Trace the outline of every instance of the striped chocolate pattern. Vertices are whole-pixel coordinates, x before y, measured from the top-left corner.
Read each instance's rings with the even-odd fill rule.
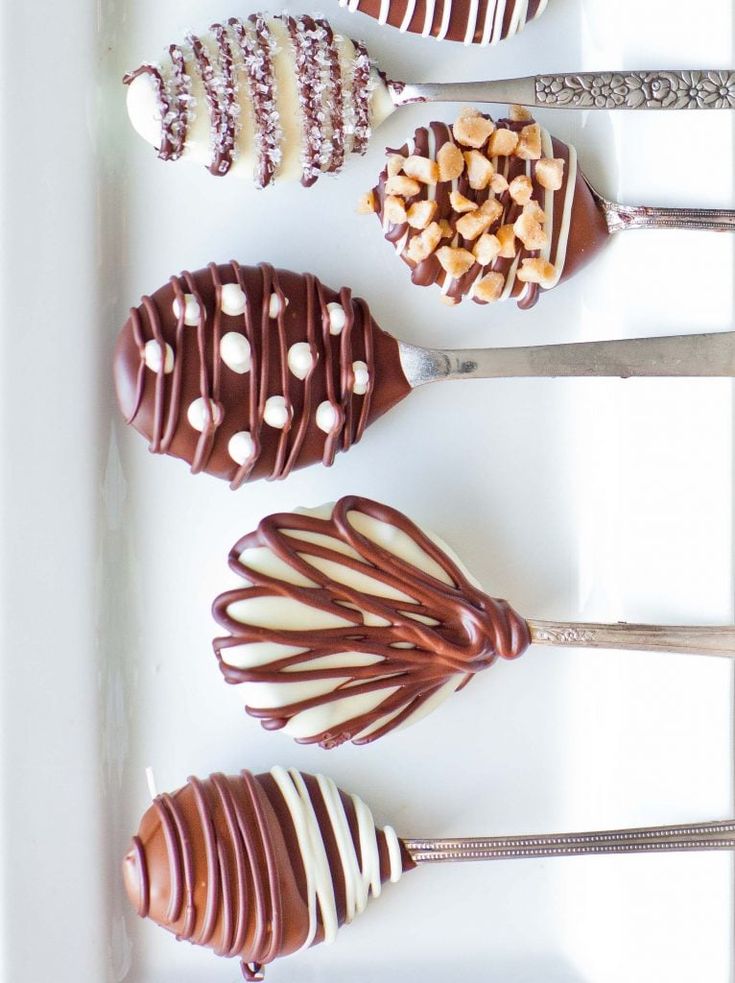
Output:
[[[330,779],[275,767],[268,773],[255,776],[246,770],[234,777],[215,773],[205,780],[189,778],[187,785],[172,794],[158,795],[142,820],[122,868],[128,893],[140,917],[148,917],[183,940],[212,949],[217,955],[240,959],[245,980],[263,980],[264,967],[275,959],[320,942],[333,942],[340,926],[351,921],[364,910],[371,895],[378,898],[385,880],[399,881],[405,867],[411,866],[392,827],[376,828],[370,809],[356,796],[341,792]]]
[[[344,287],[338,294],[323,286],[316,277],[279,271],[266,264],[245,268],[234,262],[171,278],[169,284],[131,310],[129,321],[121,334],[116,357],[118,392],[126,391],[123,408],[128,420],[149,438],[150,452],[184,457],[194,473],[206,471],[228,479],[234,489],[254,477],[285,478],[293,468],[319,460],[328,467],[338,453],[360,440],[371,417],[376,377],[376,344],[396,346],[373,322],[366,304]],[[244,365],[228,365],[226,344],[233,342],[248,355]],[[241,461],[233,448],[239,440],[252,449]],[[233,292],[242,307],[235,314],[227,303]],[[398,364],[382,373],[401,372]],[[302,371],[294,361],[294,355],[301,357]]]
[[[340,39],[325,20],[306,16],[269,18],[255,13],[245,20],[232,18],[225,24],[213,24],[208,36],[189,35],[183,45],[171,45],[164,65],[144,64],[123,79],[129,85],[142,74],[150,77],[156,88],[161,124],[158,156],[163,160],[178,160],[185,151],[194,113],[203,109],[192,105],[192,79],[201,80],[209,120],[211,148],[210,172],[218,177],[228,174],[242,149],[243,115],[250,116],[257,157],[254,176],[257,185],[264,188],[276,179],[283,157],[285,140],[274,59],[280,47],[274,25],[284,24],[290,44],[301,121],[302,183],[309,187],[322,173],[334,173],[342,167],[346,153],[364,154],[370,134],[370,102],[374,79],[369,57],[363,45],[353,41],[353,54],[340,57]]]
[[[420,33],[423,37],[432,36],[439,40],[461,41],[465,44],[493,45],[522,31],[527,23],[541,15],[546,8],[548,0],[340,0],[340,5],[353,12],[360,11],[376,18],[381,25],[390,24],[403,32]]]

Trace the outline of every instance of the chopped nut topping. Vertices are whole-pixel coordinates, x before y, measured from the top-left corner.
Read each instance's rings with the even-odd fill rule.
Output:
[[[494,168],[490,160],[477,150],[472,150],[464,153],[470,187],[474,190],[484,190],[489,184],[494,172]]]
[[[456,306],[458,302],[457,299],[446,294],[440,294],[440,301],[444,304],[448,306]]]
[[[401,198],[397,196],[387,196],[384,201],[384,218],[390,223],[395,225],[407,222],[407,215],[405,207],[405,201]]]
[[[358,214],[371,214],[375,212],[375,199],[373,191],[371,190],[362,195],[359,200],[357,206],[357,210]]]
[[[546,214],[536,200],[533,200],[524,206],[524,212],[534,219],[536,221],[542,225],[544,225],[546,221]]]
[[[439,168],[437,162],[428,158],[414,155],[407,157],[403,166],[403,171],[405,175],[418,181],[424,184],[436,184],[439,179]]]
[[[465,249],[445,246],[437,251],[436,256],[440,264],[447,274],[455,279],[459,278],[469,271],[475,262],[475,258],[472,253]]]
[[[389,156],[387,162],[387,174],[389,178],[400,173],[403,168],[406,158],[399,154],[394,154]]]
[[[524,127],[521,131],[517,148],[515,152],[518,157],[525,160],[537,160],[541,158],[542,149],[541,140],[541,129],[539,124],[535,123]]]
[[[529,110],[524,106],[516,104],[509,105],[509,119],[515,122],[531,121],[533,118]]]
[[[499,255],[501,250],[501,245],[497,236],[486,232],[478,239],[473,248],[473,253],[478,263],[482,266],[488,266],[492,264]]]
[[[543,248],[548,243],[548,237],[543,227],[531,214],[524,212],[514,224],[513,228],[516,236],[521,240],[527,250],[531,251]]]
[[[401,175],[395,175],[387,179],[385,186],[386,193],[391,195],[395,194],[405,197],[410,197],[419,193],[421,189],[420,183],[412,178]]]
[[[503,212],[503,206],[495,199],[487,199],[478,210],[465,215],[457,221],[456,226],[457,230],[463,238],[471,240],[483,233],[499,220]]]
[[[511,259],[515,257],[517,250],[515,239],[515,233],[513,225],[504,225],[495,233],[501,245],[500,257]]]
[[[505,286],[505,279],[502,274],[495,272],[491,272],[475,283],[473,291],[473,296],[482,302],[487,303],[492,303],[500,300]]]
[[[508,190],[508,182],[504,175],[497,172],[493,176],[490,183],[490,187],[493,192],[497,194],[501,194]]]
[[[496,128],[494,121],[479,115],[461,115],[455,123],[452,130],[455,140],[463,146],[478,149],[484,145]]]
[[[470,200],[463,195],[458,191],[452,191],[450,195],[450,204],[455,213],[461,214],[475,210],[479,207],[477,203]]]
[[[517,277],[519,281],[529,283],[536,283],[547,289],[553,287],[556,282],[556,268],[549,262],[540,258],[523,259],[520,268],[517,273]]]
[[[514,131],[504,128],[499,128],[491,136],[488,144],[487,153],[489,157],[511,156],[515,151],[519,143],[519,135]]]
[[[407,219],[410,226],[417,229],[426,229],[433,220],[435,214],[438,206],[436,201],[430,201],[427,200],[413,203],[408,210],[407,215]]]
[[[465,164],[461,150],[453,143],[447,142],[438,150],[436,158],[439,169],[439,179],[442,181],[451,181],[457,179],[463,173]]]
[[[563,159],[554,159],[542,158],[536,162],[535,175],[537,180],[540,185],[546,189],[553,191],[557,191],[562,188],[565,163]]]
[[[513,179],[510,183],[509,188],[509,192],[511,197],[517,204],[526,205],[531,201],[533,193],[533,184],[530,178],[526,175],[522,174]]]
[[[451,238],[454,236],[455,232],[451,225],[449,221],[445,219],[441,219],[438,223],[441,231],[441,238]]]
[[[428,227],[409,241],[408,245],[402,254],[412,261],[417,264],[421,262],[434,252],[441,239],[441,229],[438,223],[432,222]]]

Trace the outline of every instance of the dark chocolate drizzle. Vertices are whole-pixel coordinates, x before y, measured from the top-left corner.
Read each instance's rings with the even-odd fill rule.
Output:
[[[204,781],[190,776],[187,785],[172,794],[158,795],[142,820],[125,863],[126,886],[140,917],[149,917],[184,941],[208,947],[220,956],[240,958],[243,976],[247,981],[262,980],[265,965],[302,947],[307,939],[309,924],[306,875],[293,820],[278,785],[270,774],[254,775],[245,770],[237,776],[214,774]],[[335,892],[338,923],[343,924],[346,918],[344,872],[319,784],[313,776],[302,774],[322,833]],[[356,851],[360,850],[361,837],[351,797],[339,792]],[[375,833],[380,860],[381,882],[389,878],[390,860],[384,832],[376,826]],[[324,938],[320,907],[316,907],[317,927],[314,945]],[[401,846],[403,870],[416,866]]]
[[[312,681],[338,678],[344,681],[331,693],[275,709],[245,708],[269,730],[281,729],[299,712],[349,696],[400,687],[373,710],[355,716],[337,730],[320,732],[300,741],[332,748],[352,739],[357,744],[368,744],[401,725],[455,675],[465,674],[464,686],[474,674],[491,666],[498,658],[515,659],[531,644],[528,626],[504,600],[493,599],[472,585],[455,562],[400,511],[367,499],[350,496],[339,499],[329,520],[296,513],[274,514],[262,521],[257,530],[240,539],[229,553],[229,567],[249,584],[218,596],[212,608],[217,623],[229,633],[213,641],[220,668],[228,684]],[[228,613],[233,602],[265,596],[287,597],[351,622],[350,627],[305,631],[265,628],[242,623]],[[445,571],[452,583],[443,583],[411,563],[407,563],[358,532],[348,518],[356,511],[402,530]],[[413,598],[414,604],[369,594],[334,580],[309,561],[316,556],[373,578]],[[240,669],[227,663],[228,648],[256,642],[278,643],[306,650],[253,669]],[[240,560],[244,549],[264,547],[317,587],[298,586],[256,571]],[[382,657],[380,663],[350,668],[310,668],[310,661],[341,652],[369,653]],[[288,534],[290,530],[325,535],[351,546],[360,559]],[[359,737],[360,733],[392,712],[398,714],[368,736]],[[385,620],[386,626],[365,625],[363,611]],[[411,616],[432,619],[431,626]],[[397,647],[408,642],[411,648]]]
[[[500,273],[506,281],[511,268],[515,263],[519,269],[523,260],[538,257],[541,251],[528,249],[516,237],[517,259],[499,257],[485,268],[476,263],[461,277],[455,279],[445,293],[456,303],[468,294],[477,279],[490,273]],[[407,156],[412,153],[434,159],[445,143],[455,143],[450,126],[442,122],[431,122],[428,127],[420,127],[415,131],[412,149],[408,144],[397,150],[389,149],[386,153]],[[499,218],[487,231],[493,235],[503,225],[514,224],[524,209],[512,199],[508,190],[496,195],[490,188],[478,191],[470,188],[466,169],[456,182],[458,191],[469,200],[481,205],[489,198],[496,198],[504,210]],[[460,217],[449,203],[454,184],[449,180],[432,186],[438,207],[434,221],[446,220],[452,228],[454,236],[442,239],[440,246],[453,244],[456,234],[458,247],[472,251],[475,240],[466,240],[455,231],[457,222]],[[434,251],[427,259],[415,265],[406,255],[405,245],[400,257],[411,267],[411,281],[419,286],[444,285],[447,276]],[[555,255],[562,219],[562,208],[569,178],[567,171],[569,147],[552,137],[554,156],[565,161],[564,181],[561,189],[554,193],[555,207],[552,227],[545,229],[551,240],[551,258]],[[500,158],[499,173],[504,173],[509,184],[517,177],[529,173],[533,186],[533,199],[543,205],[545,191],[538,182],[535,172],[536,161],[511,156]],[[518,308],[526,310],[535,306],[541,294],[541,287],[535,283],[526,283],[516,278],[509,296],[517,300]],[[388,174],[387,167],[381,172],[377,186],[373,189],[376,212],[382,224]],[[408,223],[390,224],[384,229],[385,239],[396,247],[407,233],[414,234]],[[518,132],[535,121],[531,119],[522,120],[500,119],[496,126]],[[423,184],[419,193],[407,199],[406,206],[429,197],[430,187]],[[433,135],[435,150],[430,152],[429,129]],[[472,294],[472,300],[479,304],[485,303]],[[579,179],[575,191],[575,200],[580,190]]]
[[[273,182],[283,157],[275,71],[273,65],[275,42],[268,19],[261,14],[253,14],[245,21],[236,18],[210,28],[217,56],[212,57],[203,39],[190,34],[185,50],[173,44],[169,50],[170,66],[146,64],[124,77],[125,85],[144,73],[154,80],[161,114],[161,139],[158,155],[163,161],[180,159],[185,147],[190,121],[191,81],[186,72],[186,57],[202,80],[210,122],[213,156],[208,170],[217,177],[228,174],[236,157],[241,128],[239,93],[242,75],[252,104],[257,157],[255,181],[260,188]],[[327,21],[306,16],[294,17],[283,15],[274,19],[284,22],[293,44],[304,148],[302,184],[310,187],[322,173],[334,173],[343,167],[347,143],[346,136],[351,133],[351,152],[364,155],[370,134],[371,64],[367,50],[356,41],[350,96],[346,101],[337,40]]]
[[[472,12],[472,0],[435,0],[428,35],[439,37],[444,21],[447,4],[449,4],[448,22],[445,39],[455,41],[465,41],[469,29]],[[542,11],[541,0],[528,0],[527,10],[515,30],[511,31],[515,16],[515,8],[521,0],[508,0],[503,12],[502,24],[496,40],[502,40],[523,29],[526,23],[536,18]],[[471,40],[478,45],[482,40],[486,24],[490,22],[494,25],[500,0],[479,0]],[[409,23],[404,29],[412,33],[424,33],[429,6],[428,0],[416,0]],[[382,16],[383,0],[359,0],[355,3],[341,0],[339,4],[377,19]],[[394,27],[402,27],[406,16],[409,0],[389,0],[387,23]]]
[[[316,452],[327,467],[332,464],[338,451],[347,449],[360,440],[371,418],[409,391],[398,365],[385,365],[380,374],[389,388],[381,391],[377,407],[374,403],[377,367],[376,334],[382,347],[396,344],[374,324],[365,301],[354,299],[346,287],[337,296],[311,275],[284,274],[263,263],[260,267],[242,267],[234,261],[227,265],[210,264],[208,269],[171,278],[168,288],[143,298],[141,305],[133,309],[119,344],[125,349],[125,332],[131,332],[132,353],[117,355],[117,372],[125,380],[134,373],[133,392],[126,419],[137,426],[142,415],[150,418],[145,426],[151,453],[185,455],[193,473],[208,471],[227,477],[235,489],[251,477],[284,478],[295,468],[313,460]],[[251,366],[245,375],[236,375],[220,359],[221,336],[232,330],[243,334],[250,344]],[[307,342],[314,365],[302,381],[288,369],[288,349],[297,342]],[[252,457],[240,466],[228,457],[227,444],[233,433],[248,430],[255,446]],[[245,298],[245,312],[235,318],[222,313],[222,290],[225,283],[238,284]],[[163,353],[170,344],[174,357],[173,371],[165,373],[165,357],[156,373],[145,366],[145,346],[154,339]],[[270,427],[264,421],[267,399],[276,394],[284,397],[289,419],[282,429]],[[206,424],[198,435],[187,420],[187,409],[194,396],[202,398]],[[336,417],[335,427],[326,435],[316,425],[316,407],[328,399]],[[365,361],[370,380],[364,395],[355,394],[353,361]],[[329,303],[338,300],[347,318],[339,336],[331,335]],[[185,325],[186,295],[192,295],[199,308],[198,325]],[[278,297],[280,310],[275,318],[270,316],[271,295]],[[183,436],[186,449],[179,450]],[[178,303],[178,317],[172,312]]]

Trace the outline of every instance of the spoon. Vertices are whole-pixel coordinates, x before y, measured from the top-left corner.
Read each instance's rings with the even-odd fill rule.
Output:
[[[363,912],[371,896],[378,898],[386,881],[396,882],[418,866],[435,863],[631,853],[735,850],[734,820],[584,833],[478,838],[400,839],[391,826],[376,827],[370,808],[357,796],[341,791],[330,778],[277,767],[256,776],[245,770],[235,777],[216,773],[204,780],[191,777],[183,788],[156,797],[142,819],[122,866],[128,898],[141,917],[147,917],[181,939],[212,949],[218,955],[240,959],[243,976],[248,981],[264,980],[265,966],[276,959],[323,942],[333,943],[339,930]]]
[[[523,619],[504,601],[488,596],[457,557],[436,535],[419,527],[399,510],[365,498],[347,495],[333,505],[270,516],[234,545],[228,560],[239,585],[216,598],[212,614],[226,633],[213,643],[225,681],[242,686],[247,712],[269,730],[282,730],[297,741],[330,749],[347,742],[364,745],[423,718],[499,658],[515,660],[532,644],[709,655],[735,658],[735,626],[672,627],[655,625],[566,623]]]
[[[187,460],[193,473],[206,472],[229,481],[233,489],[254,478],[283,479],[295,468],[319,462],[331,466],[337,453],[359,441],[368,425],[422,384],[448,379],[547,376],[728,376],[735,374],[735,334],[731,332],[518,348],[435,350],[398,341],[375,323],[364,300],[353,299],[347,287],[336,293],[313,276],[276,270],[269,266],[249,267],[232,262],[175,277],[133,309],[118,338],[114,360],[114,374],[119,404],[126,420],[148,440],[151,451]]]

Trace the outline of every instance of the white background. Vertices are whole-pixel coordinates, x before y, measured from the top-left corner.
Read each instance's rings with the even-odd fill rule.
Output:
[[[239,967],[182,944],[134,916],[123,895],[118,864],[147,800],[143,767],[152,765],[160,789],[181,785],[187,775],[285,764],[329,773],[405,836],[542,832],[723,818],[733,814],[732,671],[727,662],[676,656],[531,650],[518,664],[498,665],[415,729],[365,749],[320,752],[263,732],[240,712],[238,693],[223,686],[211,649],[210,601],[229,584],[226,552],[265,513],[357,493],[386,500],[443,535],[487,587],[529,617],[705,623],[732,621],[732,387],[728,381],[502,381],[447,384],[411,395],[332,468],[295,473],[286,483],[252,485],[235,494],[210,477],[192,478],[180,462],[149,457],[144,442],[118,420],[108,368],[114,337],[128,307],[180,269],[233,258],[309,270],[368,299],[380,324],[408,341],[441,345],[523,344],[730,328],[733,320],[733,242],[704,233],[625,233],[592,268],[524,314],[513,308],[443,307],[433,291],[414,288],[372,219],[354,215],[354,201],[375,181],[384,144],[398,146],[421,122],[453,118],[455,107],[402,109],[376,133],[370,152],[334,181],[264,193],[186,166],[162,165],[127,126],[121,75],[191,29],[256,8],[221,0],[142,0],[20,4],[0,2],[2,177],[0,401],[1,756],[0,823],[0,976],[11,982],[236,983]],[[733,866],[726,854],[513,862],[421,870],[386,892],[331,948],[318,948],[268,970],[272,981],[466,980],[480,983],[675,983],[732,980]],[[556,69],[725,66],[735,64],[729,0],[552,0],[544,19],[492,52],[399,35],[328,4],[333,24],[363,38],[388,74],[413,80],[502,77]],[[560,137],[576,142],[586,175],[607,195],[630,203],[734,206],[731,114],[561,114],[544,119]]]

